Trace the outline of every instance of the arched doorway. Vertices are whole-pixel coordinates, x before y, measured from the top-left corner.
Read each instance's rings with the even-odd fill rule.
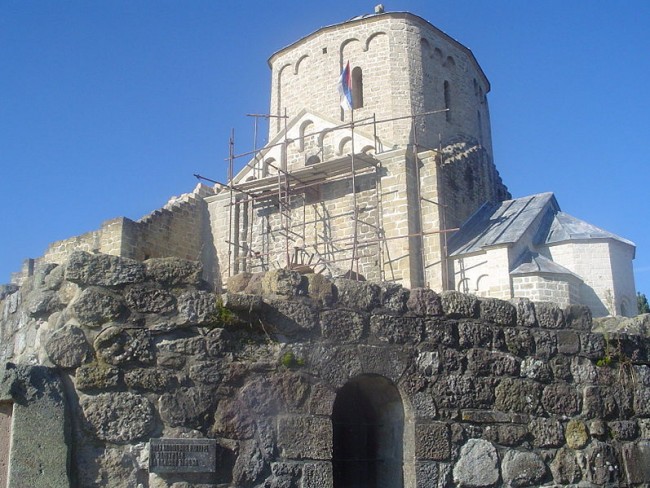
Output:
[[[391,381],[379,375],[361,375],[351,380],[338,391],[334,404],[332,417],[333,429],[333,460],[334,488],[377,488],[382,487],[403,488],[403,465],[404,410],[400,394]]]

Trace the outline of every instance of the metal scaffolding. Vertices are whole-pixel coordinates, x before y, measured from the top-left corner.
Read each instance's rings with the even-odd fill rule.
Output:
[[[288,138],[287,115],[249,114],[255,120],[253,150],[239,154],[235,153],[234,129],[229,138],[228,181],[223,183],[199,175],[195,177],[214,183],[228,192],[228,276],[253,269],[288,268],[343,275],[355,279],[361,279],[359,260],[370,255],[375,256],[381,281],[395,281],[395,276],[387,242],[396,239],[407,239],[449,232],[458,229],[444,229],[425,232],[422,217],[423,203],[440,204],[422,197],[418,153],[420,149],[436,151],[440,150],[418,146],[416,118],[446,112],[447,109],[379,120],[374,116],[354,121],[354,112],[350,122],[302,135],[303,141],[308,137],[322,137],[325,133],[344,130],[350,130],[351,152],[345,156],[305,165],[298,169],[288,170],[287,147],[293,141]],[[417,199],[419,203],[418,224],[416,232],[387,237],[383,229],[382,162],[371,154],[355,152],[355,131],[362,127],[372,127],[372,135],[361,135],[374,141],[374,155],[383,152],[377,134],[377,125],[411,118],[412,124]],[[332,217],[319,213],[320,186],[348,180],[351,184],[352,211],[349,216],[352,220],[352,236],[334,239],[325,225],[323,232],[318,233],[318,224]],[[282,141],[257,149],[258,118],[278,118],[284,120],[284,132]],[[361,177],[368,177],[374,187],[374,222],[364,221],[360,215],[357,183]],[[254,168],[252,180],[235,182],[234,161],[246,157],[251,158],[245,167]],[[280,164],[263,161],[263,153],[279,145],[282,156]],[[419,257],[422,279],[426,279],[426,254],[422,243]],[[361,226],[374,229],[373,236],[360,238],[359,231]],[[313,205],[313,221],[307,219],[307,205]],[[313,240],[307,238],[307,226],[313,224]],[[259,229],[256,249],[254,244],[256,223]],[[274,228],[270,218],[274,214],[279,224]],[[444,207],[440,226],[444,226]],[[283,241],[280,247],[277,243],[278,236]],[[270,167],[276,174],[267,175]],[[443,261],[446,249],[442,249]],[[321,147],[321,157],[325,154]]]

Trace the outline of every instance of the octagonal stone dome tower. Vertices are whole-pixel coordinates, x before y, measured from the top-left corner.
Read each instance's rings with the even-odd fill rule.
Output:
[[[336,84],[343,68],[349,61],[352,74],[356,120],[374,116],[378,121],[449,109],[445,112],[417,117],[417,139],[415,141],[410,119],[403,119],[378,125],[378,137],[402,145],[417,143],[420,148],[436,148],[458,139],[477,141],[493,161],[489,111],[486,96],[490,88],[490,83],[470,50],[419,16],[403,12],[382,13],[360,16],[342,23],[322,28],[282,49],[271,56],[268,62],[272,70],[271,114],[277,116],[287,115],[290,120],[306,107],[330,118],[343,121],[351,116],[340,109]],[[270,124],[269,141],[284,127],[278,117]]]

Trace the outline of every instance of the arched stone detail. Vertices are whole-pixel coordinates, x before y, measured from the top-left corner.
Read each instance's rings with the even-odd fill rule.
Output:
[[[351,144],[352,138],[349,136],[347,136],[342,138],[339,142],[338,147],[338,152],[337,150],[338,155],[343,155],[345,151],[347,146],[349,145],[351,151]]]
[[[434,55],[434,51],[429,42],[426,38],[421,38],[420,40],[420,44],[423,57],[424,58],[432,59]]]
[[[334,139],[334,134],[332,130],[323,130],[320,134],[318,138],[318,145],[320,152],[322,156],[321,160],[326,161],[336,150]]]
[[[470,286],[470,282],[469,278],[462,278],[458,283],[457,287],[457,291],[461,292],[462,293],[469,293]]]
[[[475,291],[480,292],[487,291],[487,286],[489,277],[488,274],[482,274],[477,278],[476,283]]]
[[[371,43],[379,37],[382,36],[387,36],[386,32],[382,31],[378,31],[370,35],[366,40],[365,44],[362,51],[366,52],[370,49]]]
[[[333,455],[332,462],[334,478],[334,488],[353,486],[362,486],[370,488],[385,486],[400,488],[404,486],[403,466],[404,462],[405,412],[401,393],[392,381],[380,375],[364,374],[352,378],[337,392],[332,411],[333,441]]]
[[[274,175],[278,174],[277,173],[277,169],[274,168],[269,165],[272,164],[276,167],[276,162],[275,158],[270,157],[272,158],[267,158],[263,160],[262,165],[262,177]]]
[[[282,101],[283,79],[283,72],[292,65],[289,63],[287,63],[278,70],[277,75],[277,94],[276,99],[277,101],[276,114],[278,117],[276,119],[276,131],[280,131],[282,128],[282,120],[280,117],[283,111],[282,108]]]
[[[295,64],[294,73],[296,75],[300,74],[299,73],[300,67],[304,60],[305,61],[308,57],[309,59],[309,55],[307,53],[299,58]]]
[[[342,70],[347,60],[345,58],[345,50],[350,44],[361,41],[357,38],[349,38],[341,42],[339,50],[340,56],[341,68]]]
[[[313,129],[314,125],[312,120],[308,119],[301,122],[299,130],[299,149],[301,152],[305,150],[306,143],[305,142],[305,134],[309,134],[310,125]]]

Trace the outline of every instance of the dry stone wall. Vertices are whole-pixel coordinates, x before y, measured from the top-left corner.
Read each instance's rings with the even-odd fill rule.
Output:
[[[128,487],[312,487],[345,486],[341,443],[340,419],[351,413],[339,407],[351,384],[362,393],[361,398],[374,408],[391,427],[366,433],[399,441],[397,450],[377,442],[379,458],[397,454],[405,487],[498,486],[647,486],[650,481],[650,342],[646,336],[616,332],[594,333],[590,312],[583,307],[560,308],[552,304],[477,298],[456,292],[438,294],[428,289],[407,290],[394,284],[334,280],[284,270],[233,276],[223,297],[209,291],[197,263],[173,258],[140,261],[75,251],[66,264],[43,266],[21,286],[0,288],[0,305],[4,371],[0,401],[14,406],[13,437],[24,440],[11,446],[10,471],[23,473],[31,486]],[[191,452],[211,447],[213,457],[189,470]],[[648,316],[639,318],[636,331],[648,331]],[[165,471],[153,461],[171,464]],[[180,450],[165,454],[165,445]],[[9,487],[26,486],[10,479]],[[611,322],[600,326],[615,330]]]

